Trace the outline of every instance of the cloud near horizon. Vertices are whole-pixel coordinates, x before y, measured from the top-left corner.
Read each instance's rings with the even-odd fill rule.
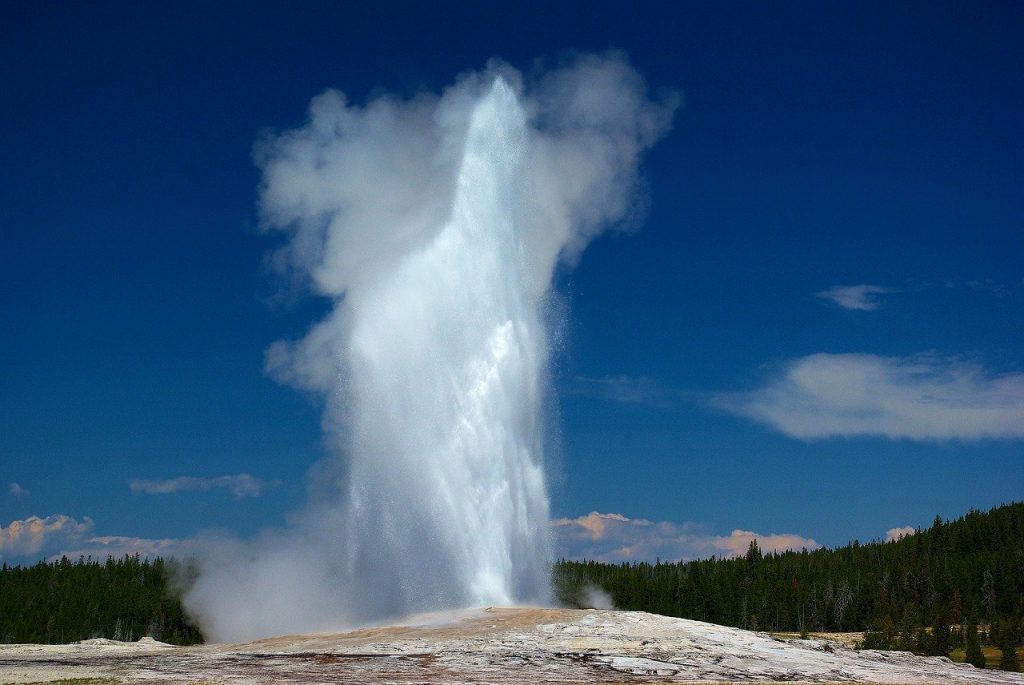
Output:
[[[154,480],[132,479],[127,481],[132,493],[159,494],[167,494],[192,491],[207,491],[220,488],[228,489],[236,499],[260,496],[266,490],[280,485],[280,481],[275,480],[267,481],[254,477],[247,473],[210,478],[185,476],[163,480]]]
[[[871,311],[878,309],[881,303],[879,296],[886,294],[900,292],[896,289],[875,285],[863,284],[847,286],[835,286],[813,294],[817,297],[828,300],[840,307],[848,310]]]
[[[52,515],[44,518],[37,516],[30,516],[24,519],[12,521],[7,527],[0,526],[0,558],[27,557],[38,554],[42,551],[80,540],[92,530],[94,525],[91,518],[85,516],[81,522],[67,515]]]
[[[808,440],[835,437],[875,436],[893,439],[940,440],[1024,439],[1024,373],[993,374],[974,362],[935,356],[884,357],[868,354],[820,354],[799,358],[784,365],[781,372],[757,390],[719,394],[711,400],[715,407],[759,422],[792,437]]]
[[[41,558],[52,560],[66,556],[73,559],[83,556],[102,560],[109,556],[118,557],[137,554],[144,557],[168,557],[187,550],[191,544],[189,540],[166,539],[152,539],[122,536],[93,536],[94,521],[86,515],[81,521],[66,515],[60,514],[45,517],[33,516],[13,521],[6,527],[0,526],[0,560],[33,562]]]
[[[909,536],[916,534],[917,529],[911,526],[903,526],[889,529],[886,534],[886,541],[891,542]]]
[[[601,513],[594,511],[584,517],[555,519],[551,523],[559,554],[568,558],[584,558],[608,562],[640,560],[653,561],[657,558],[664,560],[689,560],[713,556],[730,557],[743,555],[755,539],[762,552],[778,552],[805,548],[812,550],[821,547],[815,540],[794,534],[763,534],[736,529],[726,536],[710,534],[697,524],[631,519],[618,513]]]
[[[49,560],[55,560],[65,556],[73,560],[83,556],[101,560],[110,557],[118,558],[137,555],[144,558],[162,557],[166,558],[177,555],[188,548],[189,541],[174,539],[153,539],[123,536],[98,536],[82,540],[79,546],[63,549],[49,556]]]
[[[568,558],[585,558],[611,562],[638,560],[688,560],[713,556],[731,557],[744,555],[753,539],[764,552],[820,548],[815,540],[794,534],[764,534],[736,529],[728,535],[711,535],[701,525],[629,518],[618,513],[600,513],[595,511],[585,516],[552,520],[550,525],[556,539],[559,554]],[[170,557],[196,550],[197,539],[156,539],[111,535],[93,536],[94,522],[87,516],[80,521],[65,515],[54,515],[43,518],[36,516],[14,521],[6,528],[0,526],[0,560],[29,561],[34,557],[49,559],[89,557],[96,559],[138,554],[143,557]]]

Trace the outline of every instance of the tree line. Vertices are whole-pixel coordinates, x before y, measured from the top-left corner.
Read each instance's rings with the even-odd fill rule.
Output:
[[[852,543],[841,548],[762,553],[755,540],[743,557],[673,562],[631,562],[612,564],[593,561],[558,561],[553,572],[557,599],[570,606],[584,605],[590,587],[599,587],[610,595],[616,607],[700,620],[748,629],[785,632],[866,631],[864,647],[880,649],[904,649],[925,654],[949,654],[952,649],[973,647],[972,641],[986,642],[1002,649],[1004,668],[1019,669],[1015,648],[1021,644],[1024,612],[1024,503],[1014,503],[983,512],[974,510],[952,522],[937,517],[931,527],[891,542]]]
[[[852,543],[841,548],[764,553],[754,541],[743,557],[671,562],[609,564],[595,561],[558,561],[552,570],[556,598],[566,606],[584,606],[596,586],[606,591],[619,609],[641,610],[756,630],[786,632],[865,631],[863,647],[942,655],[961,648],[967,661],[984,663],[983,645],[1000,648],[1003,668],[1018,669],[1016,648],[1021,644],[1024,612],[1024,503],[1013,503],[984,512],[974,511],[952,522],[937,517],[930,528],[891,542]],[[179,590],[188,584],[190,570],[177,561],[126,556],[121,558],[42,561],[32,566],[0,566],[0,642],[59,643],[98,637],[132,641],[146,635],[173,644],[202,643],[203,635],[184,613]]]
[[[0,568],[0,643],[65,643],[94,638],[104,638],[131,641],[147,636],[174,644],[195,644],[203,641],[202,634],[186,617],[172,577],[183,575],[176,561],[159,558],[150,560],[131,555],[119,559],[109,558],[104,562],[82,557],[73,563],[66,557],[50,562],[41,561],[33,566],[10,566],[5,563]]]

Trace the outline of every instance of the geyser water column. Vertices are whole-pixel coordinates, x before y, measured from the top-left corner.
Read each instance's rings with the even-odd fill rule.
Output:
[[[609,226],[635,221],[638,158],[667,130],[676,103],[648,99],[643,81],[620,54],[582,56],[527,83],[512,68],[496,63],[481,73],[465,75],[440,96],[422,95],[406,100],[384,95],[356,107],[334,90],[314,98],[306,126],[265,139],[256,149],[262,171],[261,214],[266,228],[284,231],[289,239],[271,260],[331,302],[331,312],[299,341],[274,343],[267,351],[267,370],[274,378],[321,396],[329,456],[311,470],[311,501],[284,526],[249,542],[217,536],[200,547],[198,577],[185,595],[186,605],[211,640],[230,640],[358,625],[425,610],[548,601],[551,554],[543,452],[549,339],[545,314],[556,266],[572,267],[589,240]]]
[[[365,286],[349,290],[347,306],[351,308],[348,390],[352,420],[348,542],[354,578],[376,578],[378,596],[369,609],[398,613],[411,610],[545,601],[551,553],[547,535],[548,505],[541,455],[542,443],[539,422],[547,344],[541,319],[539,293],[530,292],[522,235],[526,118],[510,86],[500,76],[472,110],[454,186],[450,216],[433,239]]]

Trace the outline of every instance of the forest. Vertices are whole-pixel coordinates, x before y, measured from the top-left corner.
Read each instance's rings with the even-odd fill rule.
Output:
[[[585,606],[595,587],[607,592],[616,608],[649,612],[771,632],[864,631],[864,648],[908,650],[924,654],[947,655],[961,649],[959,657],[983,666],[982,647],[998,648],[997,665],[1017,671],[1024,613],[1024,503],[1013,503],[984,512],[972,511],[957,520],[943,521],[937,517],[931,527],[891,542],[850,543],[842,548],[763,553],[754,541],[743,557],[611,564],[594,561],[558,561],[552,570],[556,599],[565,606]],[[122,558],[41,561],[33,566],[0,566],[0,642],[69,642],[98,637],[131,641],[147,635],[172,644],[202,643],[202,634],[183,612],[180,596],[191,572],[187,562],[126,556]]]
[[[31,566],[8,566],[5,562],[0,569],[0,643],[67,643],[93,638],[133,641],[145,636],[174,644],[193,644],[202,642],[201,632],[186,619],[177,590],[187,579],[175,560],[141,559],[137,556],[126,556],[119,559],[109,558],[103,562],[83,557],[73,562],[66,557],[50,562],[43,561]]]
[[[593,561],[559,561],[554,570],[556,597],[569,606],[584,606],[591,587],[604,590],[619,609],[639,610],[756,630],[783,632],[865,631],[864,647],[880,649],[902,649],[924,654],[947,655],[957,647],[967,650],[967,661],[980,659],[974,642],[988,643],[1001,649],[1000,666],[1018,671],[1016,646],[1020,645],[1024,612],[1024,503],[1010,503],[987,512],[973,511],[952,522],[936,517],[931,527],[890,542],[851,543],[841,548],[763,553],[753,541],[744,557],[675,562],[609,564]]]

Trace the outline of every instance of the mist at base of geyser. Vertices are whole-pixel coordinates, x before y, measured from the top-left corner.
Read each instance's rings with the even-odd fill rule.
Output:
[[[549,335],[543,315],[557,264],[574,265],[589,240],[609,226],[635,219],[638,158],[668,127],[675,104],[648,100],[643,81],[621,55],[584,56],[525,83],[519,72],[495,62],[482,72],[463,76],[439,96],[426,94],[407,100],[382,95],[363,106],[349,105],[341,92],[329,91],[312,100],[307,126],[269,138],[256,147],[262,171],[261,212],[266,228],[285,232],[289,241],[273,256],[277,264],[334,304],[330,314],[299,341],[274,343],[267,351],[267,371],[277,379],[320,397],[330,456],[313,469],[311,503],[286,526],[251,541],[209,538],[201,549],[198,577],[185,595],[186,605],[211,640],[238,640],[277,634],[346,628],[439,609],[550,602],[549,505],[545,482],[543,419],[548,387]]]

